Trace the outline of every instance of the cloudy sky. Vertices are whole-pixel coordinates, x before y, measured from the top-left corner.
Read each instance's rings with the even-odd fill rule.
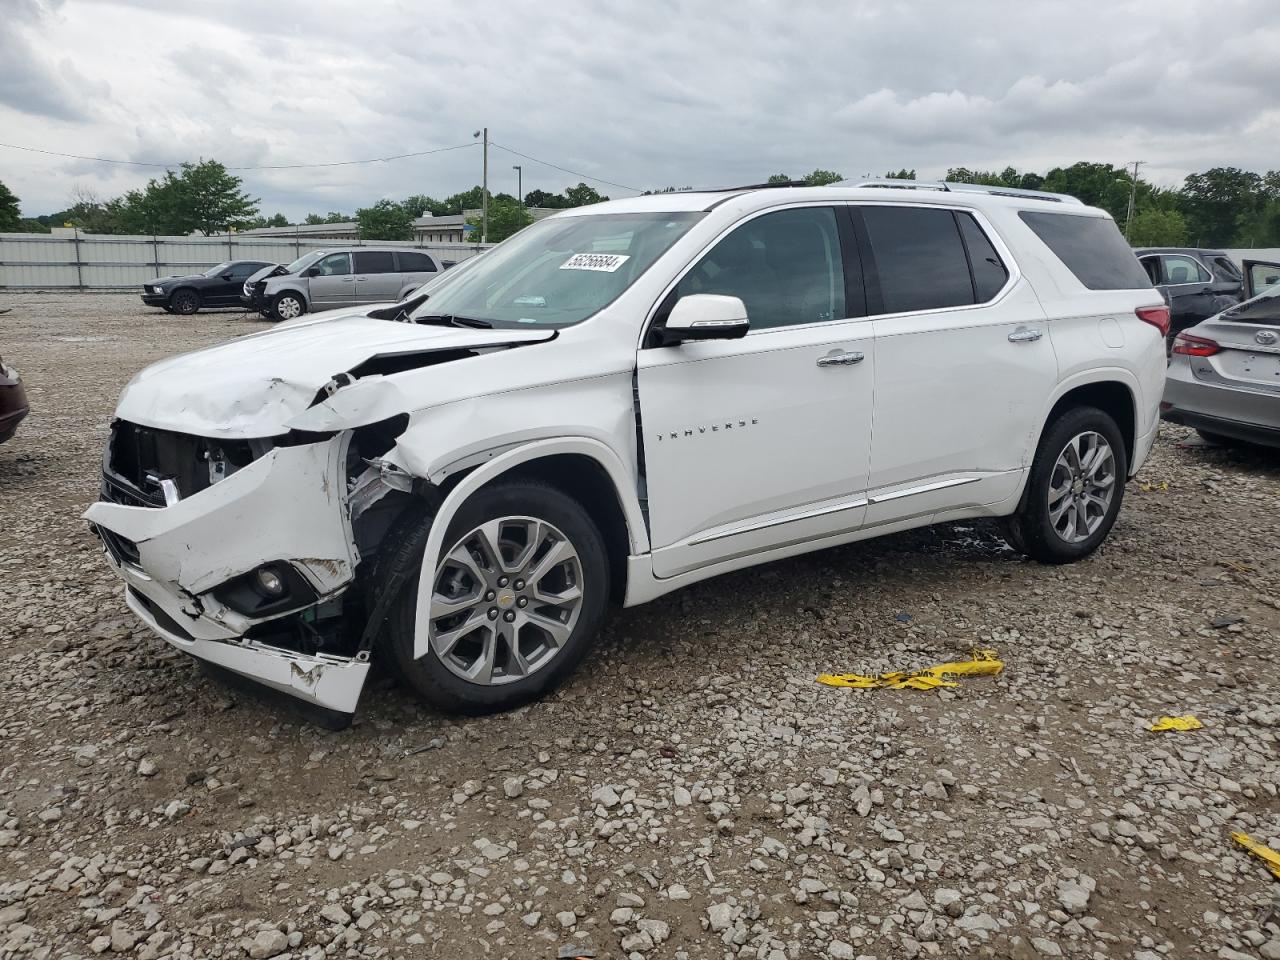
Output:
[[[606,182],[594,185],[613,197],[652,187],[726,185],[828,167],[854,177],[906,166],[931,179],[953,166],[1043,169],[1080,160],[1147,161],[1144,177],[1173,186],[1189,172],[1221,164],[1260,170],[1280,167],[1280,25],[1273,0],[1140,0],[941,0],[828,2],[555,0],[551,2],[364,0],[0,0],[0,142],[66,153],[166,164],[205,157],[242,167],[355,160],[473,143],[472,132],[487,124],[495,144]],[[376,164],[239,173],[265,212],[350,211],[382,197],[448,195],[480,182],[481,150],[471,145],[437,154]],[[0,147],[0,179],[19,196],[26,216],[62,210],[76,186],[108,197],[144,183],[157,169],[60,158]],[[522,164],[524,189],[558,190],[583,179],[493,146],[490,156],[491,189],[515,193],[515,164]]]

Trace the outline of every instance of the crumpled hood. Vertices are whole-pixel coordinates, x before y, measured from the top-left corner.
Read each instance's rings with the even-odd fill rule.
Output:
[[[401,323],[353,314],[268,331],[157,362],[141,371],[124,389],[115,413],[119,418],[147,426],[202,436],[229,438],[272,437],[289,431],[289,422],[312,406],[320,389],[338,375],[354,369],[375,357],[490,347],[544,341],[555,337],[554,331],[452,328]]]

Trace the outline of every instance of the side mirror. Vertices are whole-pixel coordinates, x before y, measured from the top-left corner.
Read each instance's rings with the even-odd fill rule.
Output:
[[[749,329],[749,322],[746,307],[739,297],[713,294],[690,294],[678,300],[668,316],[662,334],[663,345],[669,346],[688,341],[737,339],[745,336]]]
[[[220,275],[220,278],[224,280],[231,280],[233,276],[232,272],[227,272]]]
[[[304,277],[315,277],[320,275],[320,270],[318,266],[313,266],[304,271]]]

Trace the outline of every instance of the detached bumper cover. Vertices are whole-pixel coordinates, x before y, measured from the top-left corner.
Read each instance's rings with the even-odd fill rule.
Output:
[[[109,563],[128,585],[128,604],[156,633],[181,650],[334,711],[353,712],[368,669],[368,661],[321,655],[311,656],[245,639],[253,626],[273,618],[251,619],[216,600],[213,589],[268,562],[287,563],[304,578],[320,600],[337,595],[352,581],[357,558],[342,498],[344,440],[338,436],[318,443],[275,448],[212,486],[166,507],[136,506],[104,501],[93,504],[83,515],[103,538]]]

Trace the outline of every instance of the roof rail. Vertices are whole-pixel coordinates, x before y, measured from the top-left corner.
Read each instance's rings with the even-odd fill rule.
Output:
[[[990,185],[940,181],[927,181],[884,179],[874,179],[848,183],[852,186],[863,187],[933,190],[945,192],[967,192],[1077,205],[1083,205],[1082,201],[1070,195],[1041,191]]]

